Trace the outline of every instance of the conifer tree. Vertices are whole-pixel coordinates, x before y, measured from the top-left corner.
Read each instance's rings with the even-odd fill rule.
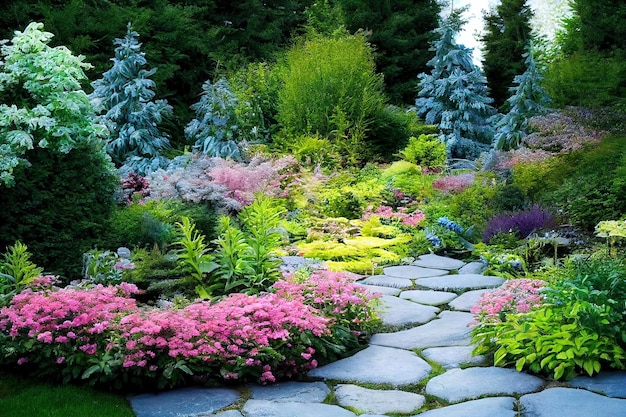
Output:
[[[525,63],[526,69],[524,73],[514,77],[514,83],[516,86],[510,88],[512,95],[507,101],[510,109],[504,116],[494,116],[494,126],[496,130],[493,145],[496,150],[508,150],[520,147],[523,138],[528,134],[529,120],[532,116],[546,112],[546,105],[549,104],[550,100],[546,92],[540,84],[542,77],[537,67],[533,56],[532,43],[530,43],[525,54]]]
[[[524,61],[524,50],[531,37],[531,28],[530,21],[533,14],[526,0],[502,0],[499,5],[483,16],[485,23],[485,32],[481,39],[484,44],[484,57],[482,67],[487,78],[491,96],[494,100],[494,106],[500,108],[506,101],[509,96],[509,89],[513,82],[513,78],[525,70]]]
[[[418,76],[420,90],[415,104],[419,116],[424,118],[426,123],[439,126],[441,140],[446,143],[449,155],[454,158],[476,159],[483,151],[488,150],[493,136],[493,131],[488,120],[495,112],[491,104],[492,100],[489,96],[485,78],[481,70],[472,61],[471,49],[456,43],[454,39],[464,22],[459,18],[462,10],[453,12],[449,18],[442,21],[440,27],[434,31],[440,36],[434,44],[435,56],[427,63],[433,69],[429,75],[423,73]]]
[[[162,122],[163,116],[170,113],[172,109],[165,99],[153,101],[155,84],[150,78],[157,69],[145,69],[147,61],[138,41],[138,33],[133,31],[129,22],[125,38],[113,41],[116,46],[112,68],[103,74],[103,78],[92,83],[94,90],[90,97],[96,111],[102,114],[102,118],[112,134],[106,150],[115,163],[124,166],[122,170],[143,175],[165,166],[168,160],[160,153],[170,147],[168,136],[158,130],[158,124]]]

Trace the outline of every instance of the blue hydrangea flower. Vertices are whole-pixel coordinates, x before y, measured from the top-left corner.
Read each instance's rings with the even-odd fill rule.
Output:
[[[461,226],[457,223],[452,221],[446,216],[442,217],[440,217],[437,222],[440,225],[458,234],[463,234],[464,230],[462,226]]]

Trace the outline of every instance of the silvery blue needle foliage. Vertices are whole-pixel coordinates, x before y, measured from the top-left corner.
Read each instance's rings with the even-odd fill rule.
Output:
[[[153,101],[155,94],[155,83],[150,78],[157,69],[145,69],[147,61],[138,41],[138,33],[133,31],[129,22],[126,35],[123,39],[115,39],[115,55],[112,68],[103,74],[103,78],[92,83],[94,90],[90,97],[95,109],[110,130],[111,138],[108,144],[107,151],[117,165],[123,165],[121,171],[132,172],[143,175],[167,166],[168,159],[160,153],[170,148],[168,136],[158,130],[158,124],[162,122],[163,116],[171,113],[172,107],[164,100]]]
[[[464,22],[459,18],[462,11],[456,11],[448,18],[442,21],[440,27],[434,31],[440,36],[434,45],[435,56],[427,63],[432,69],[430,74],[423,73],[418,76],[420,89],[416,103],[416,109],[420,117],[424,118],[427,124],[438,125],[440,132],[440,139],[445,142],[450,156],[456,158],[475,159],[484,151],[489,149],[493,136],[493,130],[488,120],[496,111],[491,105],[493,100],[488,96],[487,80],[481,70],[472,61],[471,49],[457,44],[454,39]]]
[[[241,151],[236,139],[239,130],[236,112],[237,99],[231,90],[229,83],[223,78],[214,83],[209,80],[204,83],[202,96],[198,102],[190,107],[196,112],[196,117],[185,127],[185,134],[189,141],[194,141],[193,149],[209,156],[227,158],[238,160],[242,159]]]
[[[532,43],[527,46],[525,65],[526,69],[523,74],[515,76],[513,81],[516,86],[509,88],[512,95],[507,101],[509,112],[503,116],[499,115],[494,116],[493,120],[496,131],[493,142],[494,148],[498,150],[508,150],[518,148],[524,137],[528,134],[529,120],[532,116],[545,113],[547,109],[546,107],[551,101],[546,92],[540,84],[542,77],[537,67],[533,56]]]

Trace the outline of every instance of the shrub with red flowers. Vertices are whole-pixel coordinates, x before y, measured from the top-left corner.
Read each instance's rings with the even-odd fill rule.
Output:
[[[308,282],[279,281],[276,292],[255,296],[234,293],[216,304],[199,301],[180,309],[158,309],[138,306],[131,296],[139,291],[134,285],[123,283],[116,286],[51,290],[48,286],[28,289],[15,296],[10,304],[0,310],[0,363],[17,366],[26,371],[42,376],[62,379],[66,381],[85,379],[90,383],[118,388],[151,384],[159,388],[178,386],[194,381],[217,380],[252,380],[265,383],[293,377],[316,367],[320,361],[347,353],[375,318],[371,298],[362,288],[355,285],[350,274],[318,272]]]

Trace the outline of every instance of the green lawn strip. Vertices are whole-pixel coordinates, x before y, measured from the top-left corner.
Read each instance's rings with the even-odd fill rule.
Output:
[[[100,391],[89,387],[69,385],[62,386],[33,380],[0,370],[0,415],[15,417],[83,417],[87,416],[110,417],[134,417],[135,415],[123,395]]]

